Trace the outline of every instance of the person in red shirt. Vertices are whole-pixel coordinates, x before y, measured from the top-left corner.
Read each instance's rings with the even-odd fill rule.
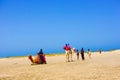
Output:
[[[66,58],[66,62],[69,62],[69,56],[68,49],[69,51],[68,46],[66,43],[64,47]]]
[[[73,61],[72,56],[73,55],[72,52],[71,47],[68,43],[68,52],[70,56],[71,60],[72,61]]]
[[[69,57],[71,55],[72,55],[71,48],[69,44],[66,44],[63,49],[65,50],[66,56],[66,62],[70,62]],[[71,57],[71,62],[72,60],[72,56]]]

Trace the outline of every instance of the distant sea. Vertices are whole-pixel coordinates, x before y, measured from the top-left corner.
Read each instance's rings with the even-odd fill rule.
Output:
[[[0,53],[0,58],[7,58],[11,57],[24,56],[33,55],[34,57],[37,53],[38,52],[40,51],[25,52],[21,52],[23,51],[19,52],[10,52],[4,53]],[[63,50],[44,50],[44,52],[43,50],[44,54],[64,54],[66,52]],[[103,51],[107,51],[116,50],[120,49],[120,48],[106,48],[104,49],[100,49]],[[93,48],[95,49],[91,49],[91,52],[97,52],[99,50],[97,49]],[[86,47],[85,50],[84,48],[85,52],[87,51]],[[79,49],[79,51],[80,51],[80,50]]]

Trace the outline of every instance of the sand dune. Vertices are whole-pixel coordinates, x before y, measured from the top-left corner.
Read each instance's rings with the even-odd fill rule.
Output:
[[[65,62],[65,55],[53,56],[46,56],[47,58],[47,64],[41,65],[31,65],[31,63],[28,59],[27,57],[19,58],[1,58],[0,61],[0,80],[120,80],[120,50],[116,50],[116,51],[103,52],[102,54],[97,53],[92,53],[92,59],[89,59],[87,53],[85,56],[85,61],[82,61],[80,56],[80,60],[76,60],[75,58],[74,62]]]

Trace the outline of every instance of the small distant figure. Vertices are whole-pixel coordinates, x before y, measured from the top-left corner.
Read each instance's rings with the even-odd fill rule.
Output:
[[[100,48],[99,51],[100,55],[102,52],[102,50]]]
[[[90,59],[91,59],[91,53],[89,48],[87,53]]]
[[[70,44],[68,44],[68,46],[70,57],[71,61],[73,61],[73,58],[72,60],[73,55]]]
[[[66,45],[62,48],[65,50],[66,58],[66,62],[70,62],[70,59],[69,58],[71,54],[71,62],[72,60],[72,53],[71,48],[69,44],[64,44]]]
[[[73,48],[71,49],[72,53],[73,60],[75,60],[77,55],[76,48]]]
[[[46,60],[45,53],[44,55],[42,49],[40,49],[40,53],[39,51],[34,59],[33,60],[32,55],[29,55],[28,57],[33,64],[46,64],[47,63]]]
[[[76,50],[77,56],[77,60],[79,60],[79,53],[78,49]]]
[[[65,50],[66,60],[66,62],[69,62],[69,55],[68,48],[68,44],[64,44],[66,45],[62,48]]]
[[[81,53],[82,60],[85,60],[84,53],[84,49],[82,48],[80,53]]]

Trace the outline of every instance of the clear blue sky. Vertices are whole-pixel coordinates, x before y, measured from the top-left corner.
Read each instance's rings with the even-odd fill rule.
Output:
[[[71,47],[75,47],[79,49],[80,51],[80,48],[84,47],[85,49],[90,48],[93,50],[98,50],[96,49],[100,48],[104,50],[115,49],[120,49],[120,0],[0,0],[0,56],[18,55],[22,55],[35,54],[39,51],[40,48],[43,48],[44,53],[52,53],[63,52],[65,51],[61,48],[63,47],[65,43],[70,43]]]

